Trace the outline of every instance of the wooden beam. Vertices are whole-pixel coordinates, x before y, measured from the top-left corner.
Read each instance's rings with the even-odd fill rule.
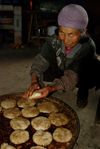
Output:
[[[14,30],[14,25],[7,25],[3,24],[5,25],[0,25],[0,29],[5,29],[10,30]]]
[[[14,9],[14,42],[15,44],[19,44],[20,43],[21,45],[22,41],[22,8],[19,6],[15,6]]]
[[[0,5],[0,11],[13,11],[14,8],[13,5]]]

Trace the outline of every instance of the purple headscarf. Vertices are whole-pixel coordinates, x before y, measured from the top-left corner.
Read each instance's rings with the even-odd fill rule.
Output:
[[[58,15],[58,25],[61,26],[73,28],[80,29],[85,29],[87,27],[88,23],[88,15],[86,11],[82,6],[75,4],[71,4],[67,5],[63,8],[61,10]]]

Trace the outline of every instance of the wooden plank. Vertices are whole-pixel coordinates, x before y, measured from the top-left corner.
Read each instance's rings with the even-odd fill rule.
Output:
[[[13,5],[0,5],[0,11],[13,11],[14,7],[13,9]]]
[[[2,24],[4,25],[0,25],[0,29],[5,29],[10,30],[14,30],[14,25],[6,25]]]
[[[19,45],[21,45],[22,41],[22,8],[20,6],[6,5],[0,5],[0,12],[7,11],[13,11],[13,13],[14,17],[10,19],[8,17],[8,21],[7,18],[4,18],[0,20],[1,21],[0,28],[1,29],[13,30],[14,32],[14,44]],[[8,22],[11,23],[12,21],[12,24],[7,24]]]
[[[32,23],[33,18],[33,14],[31,14],[29,23],[28,24],[28,43],[30,41],[31,35]]]
[[[17,44],[21,44],[22,42],[22,8],[19,6],[15,6],[14,9],[14,43]]]
[[[35,36],[31,36],[31,39],[48,39],[50,37],[48,36],[39,36],[41,37]]]
[[[13,24],[13,18],[0,18],[0,23],[8,24],[10,24],[8,23]]]
[[[100,97],[98,103],[97,108],[95,120],[95,124],[100,126]]]

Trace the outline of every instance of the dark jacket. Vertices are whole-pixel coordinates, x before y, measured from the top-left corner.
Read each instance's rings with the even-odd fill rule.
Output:
[[[92,61],[94,61],[96,58],[96,48],[94,43],[92,39],[87,35],[86,35],[80,39],[79,43],[73,48],[72,49],[69,54],[66,55],[65,51],[65,47],[62,41],[55,35],[51,36],[43,46],[40,53],[35,57],[34,58],[30,73],[30,74],[35,73],[36,73],[38,77],[40,82],[44,80],[45,81],[52,81],[58,85],[60,89],[64,90],[68,90],[72,89],[78,84],[79,80],[80,77],[81,79],[83,75],[83,71],[85,74],[86,72],[90,66]],[[61,83],[62,85],[64,87],[61,87]],[[59,78],[57,79],[54,78]],[[66,80],[68,81],[65,81]]]

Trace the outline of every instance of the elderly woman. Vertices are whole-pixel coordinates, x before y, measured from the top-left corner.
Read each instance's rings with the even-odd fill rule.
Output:
[[[38,90],[43,94],[37,98],[43,98],[49,95],[49,93],[56,91],[56,90],[61,91],[67,91],[72,90],[76,87],[80,88],[79,89],[77,95],[77,105],[82,108],[86,106],[88,102],[87,97],[88,99],[88,89],[94,86],[95,86],[95,79],[93,79],[94,75],[93,71],[94,73],[93,67],[96,62],[95,45],[93,41],[89,35],[87,35],[86,30],[88,23],[88,16],[86,11],[82,6],[75,4],[70,4],[66,6],[59,12],[58,17],[58,21],[59,29],[58,36],[54,35],[48,39],[41,49],[41,53],[38,54],[33,60],[33,62],[30,73],[32,77],[31,81],[31,85],[28,90],[24,95],[26,97],[32,95],[33,91]],[[49,83],[45,86],[44,82],[48,82]]]

